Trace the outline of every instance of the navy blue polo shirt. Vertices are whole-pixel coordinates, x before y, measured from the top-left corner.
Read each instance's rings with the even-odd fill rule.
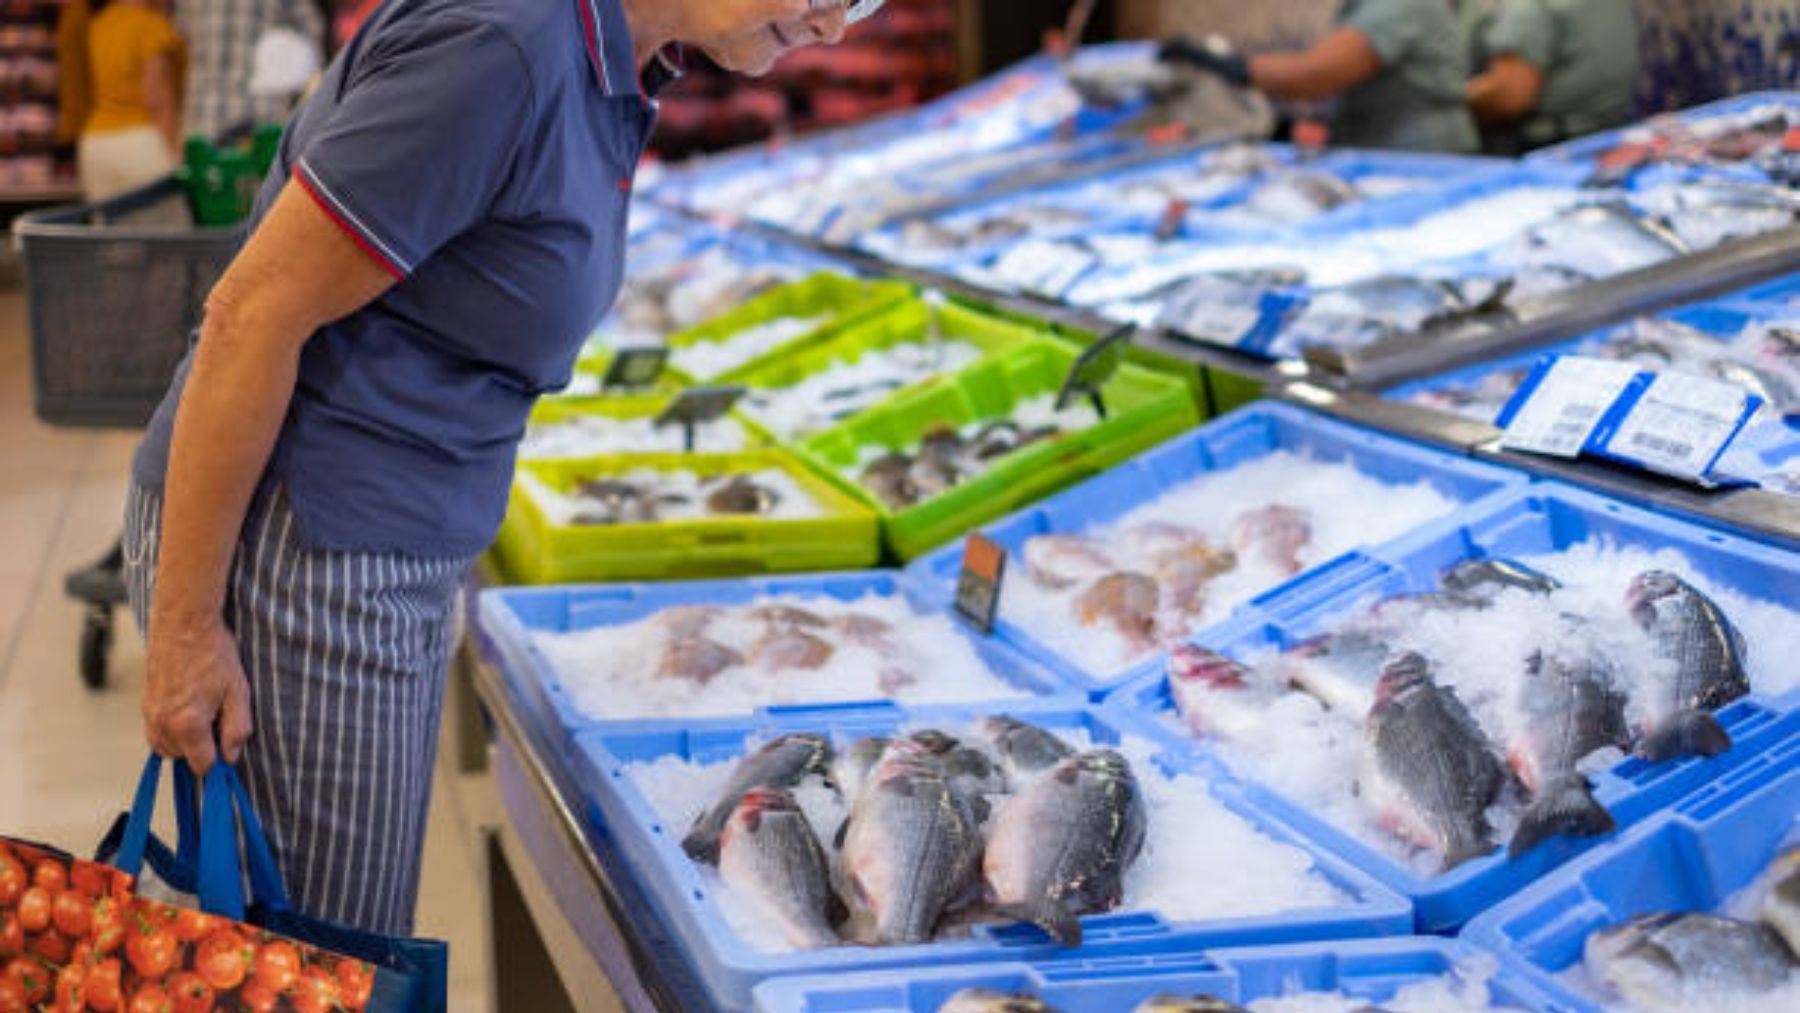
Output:
[[[620,0],[388,0],[328,69],[322,86],[290,123],[253,215],[258,221],[291,178],[397,282],[365,309],[318,330],[301,350],[296,389],[264,480],[286,485],[302,544],[312,548],[402,552],[427,556],[472,555],[488,545],[504,513],[517,443],[536,397],[566,385],[581,344],[609,307],[619,288],[632,175],[653,124],[654,105],[646,93],[667,78],[670,66],[660,54],[641,81]],[[190,352],[153,420],[134,463],[134,478],[147,487],[161,488],[174,416],[191,361]]]

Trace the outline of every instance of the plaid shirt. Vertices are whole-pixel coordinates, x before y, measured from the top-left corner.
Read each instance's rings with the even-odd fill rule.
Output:
[[[288,26],[323,44],[327,25],[316,0],[175,0],[176,21],[189,46],[190,62],[185,109],[184,133],[215,137],[225,129],[250,121],[284,122],[291,110],[291,103],[282,97],[252,96],[249,90],[255,45],[266,29]]]

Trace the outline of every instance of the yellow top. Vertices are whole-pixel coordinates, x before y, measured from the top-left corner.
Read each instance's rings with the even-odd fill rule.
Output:
[[[113,3],[94,16],[89,29],[88,48],[92,87],[92,110],[86,124],[86,132],[112,132],[154,123],[144,95],[145,66],[153,59],[166,53],[175,57],[177,84],[183,73],[186,54],[185,45],[169,17],[152,8],[133,4]]]

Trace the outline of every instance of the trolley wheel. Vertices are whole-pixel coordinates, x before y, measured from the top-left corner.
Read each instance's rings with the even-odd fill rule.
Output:
[[[108,670],[114,632],[114,617],[112,608],[104,606],[91,606],[86,612],[80,638],[79,663],[81,678],[86,686],[95,690],[104,688],[108,680]]]

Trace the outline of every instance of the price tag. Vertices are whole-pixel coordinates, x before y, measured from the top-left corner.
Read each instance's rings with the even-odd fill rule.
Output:
[[[1639,463],[1649,469],[1685,479],[1702,478],[1758,405],[1741,387],[1709,378],[1671,373],[1658,374],[1606,442],[1607,452]]]
[[[1093,252],[1068,243],[1045,240],[1027,240],[1008,249],[996,261],[991,271],[1004,282],[1018,290],[1053,297],[1059,296],[1096,263],[1097,257]]]
[[[1077,396],[1086,396],[1094,406],[1097,415],[1102,419],[1107,417],[1102,391],[1124,361],[1126,351],[1137,330],[1134,325],[1126,324],[1101,338],[1077,356],[1058,394],[1055,404],[1055,411],[1063,411]]]
[[[696,442],[696,429],[700,425],[714,421],[726,414],[747,392],[743,386],[720,386],[689,389],[679,393],[653,424],[656,429],[678,424],[685,428],[685,443],[687,451],[693,452]]]
[[[602,379],[601,386],[602,391],[646,388],[655,384],[666,365],[670,353],[667,347],[621,348],[615,352]]]
[[[980,533],[972,533],[966,539],[963,561],[956,592],[955,605],[957,612],[984,634],[991,634],[995,623],[1007,557],[1005,549]]]
[[[1637,368],[1630,363],[1570,356],[1557,357],[1533,384],[1527,381],[1501,415],[1505,430],[1499,445],[1505,448],[1567,458],[1576,457],[1616,400],[1636,376]]]

